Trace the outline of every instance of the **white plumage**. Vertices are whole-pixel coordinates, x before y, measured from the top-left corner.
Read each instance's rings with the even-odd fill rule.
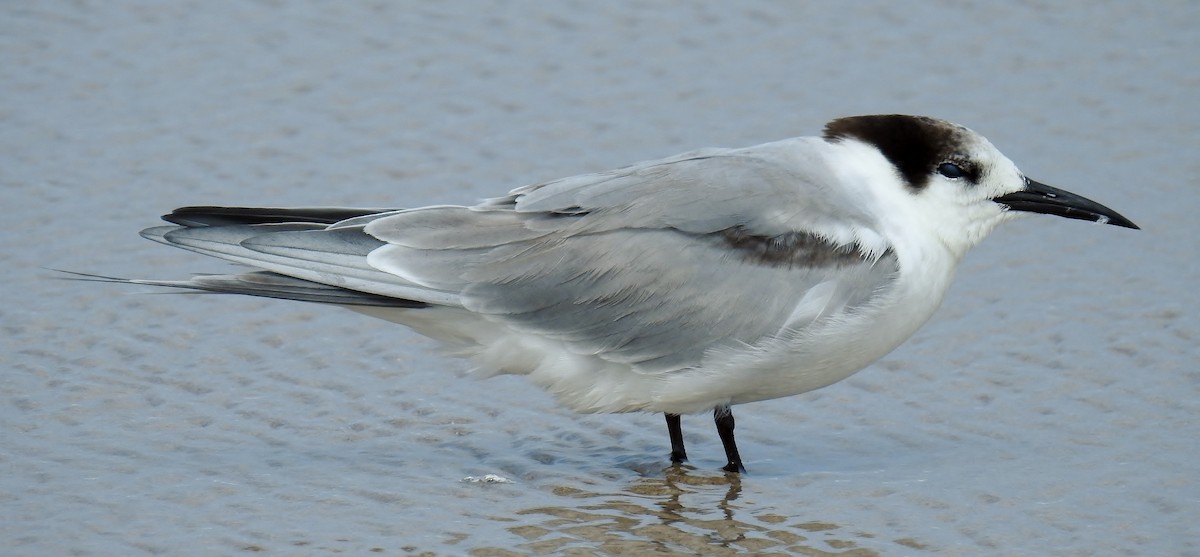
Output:
[[[404,210],[183,208],[163,218],[181,225],[147,229],[147,238],[261,269],[241,275],[202,276],[186,281],[130,281],[141,283],[335,303],[412,328],[443,343],[453,353],[469,358],[481,374],[523,374],[581,412],[667,412],[675,461],[684,457],[677,415],[715,408],[731,471],[742,469],[733,441],[730,405],[798,394],[834,383],[865,367],[907,339],[937,309],[964,254],[998,224],[1027,211],[1136,226],[1100,204],[1029,180],[983,137],[960,126],[928,118],[890,115],[843,118],[827,125],[823,136],[795,138],[741,149],[705,149],[614,170],[526,186],[474,206],[438,206]]]

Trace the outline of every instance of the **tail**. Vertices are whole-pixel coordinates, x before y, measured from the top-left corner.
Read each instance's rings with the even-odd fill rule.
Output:
[[[164,220],[179,225],[154,227],[141,231],[142,236],[154,241],[256,268],[253,272],[223,275],[198,275],[186,280],[155,280],[131,279],[67,272],[79,279],[180,288],[198,291],[236,294],[353,306],[420,308],[436,304],[457,305],[458,295],[415,284],[371,267],[367,262],[367,254],[386,244],[363,232],[366,223],[398,211],[384,209],[205,207],[184,207],[164,216]]]
[[[144,285],[184,289],[196,292],[234,294],[347,306],[385,307],[390,308],[421,308],[430,307],[428,303],[384,296],[327,285],[266,271],[224,275],[209,274],[197,275],[187,280],[163,280],[131,279],[53,269],[57,272],[71,275],[70,279],[75,280]]]

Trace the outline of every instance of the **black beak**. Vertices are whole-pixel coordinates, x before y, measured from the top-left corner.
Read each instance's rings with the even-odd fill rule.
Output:
[[[1026,178],[1026,186],[1024,190],[1004,195],[995,199],[996,202],[1006,206],[1013,210],[1055,215],[1067,218],[1089,220],[1134,229],[1140,229],[1136,224],[1109,208],[1084,197]]]

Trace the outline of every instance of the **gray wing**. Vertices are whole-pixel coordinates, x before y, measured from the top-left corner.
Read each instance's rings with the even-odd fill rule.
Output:
[[[816,214],[844,228],[868,218],[813,185],[814,181],[758,152],[712,150],[610,172],[527,187],[474,208],[440,207],[400,212],[367,224],[364,231],[387,244],[368,255],[370,266],[434,291],[456,292],[461,306],[526,332],[562,341],[577,352],[631,365],[650,374],[697,364],[709,349],[732,344],[752,344],[855,309],[888,287],[898,268],[890,250],[838,242]],[[809,230],[788,226],[799,219],[817,223]]]
[[[332,302],[387,304],[382,298],[398,299],[398,307],[420,308],[423,304],[460,306],[521,331],[562,342],[575,352],[630,364],[640,372],[655,373],[698,364],[708,350],[732,344],[753,344],[778,335],[801,331],[818,321],[852,311],[886,289],[897,271],[896,259],[873,228],[868,212],[842,191],[823,188],[832,177],[803,139],[738,150],[704,150],[605,173],[580,176],[521,188],[475,207],[431,207],[409,210],[198,208],[176,211],[172,220],[184,226],[151,228],[142,233],[150,239],[263,269],[271,273],[202,278],[162,285]]]
[[[882,236],[876,233],[868,196],[855,190],[853,181],[838,175],[845,170],[829,168],[820,152],[829,145],[817,138],[795,138],[741,149],[706,149],[606,172],[571,177],[516,189],[507,196],[487,201],[479,207],[505,209],[533,215],[603,215],[588,222],[590,230],[629,228],[670,228],[693,233],[713,233],[737,224],[762,235],[773,236],[796,232],[812,232],[838,245],[856,245],[876,255],[888,248]]]

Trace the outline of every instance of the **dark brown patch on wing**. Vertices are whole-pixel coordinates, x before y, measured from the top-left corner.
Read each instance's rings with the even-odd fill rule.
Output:
[[[810,233],[792,232],[775,236],[754,235],[739,225],[718,232],[727,245],[741,252],[745,260],[758,264],[772,266],[793,266],[816,267],[851,265],[861,263],[866,259],[854,246],[838,246],[825,239]]]
[[[845,117],[828,123],[824,130],[823,139],[833,142],[851,138],[875,145],[898,170],[905,181],[912,189],[919,190],[925,187],[931,173],[943,162],[953,162],[962,167],[971,183],[977,183],[980,177],[980,168],[966,160],[965,154],[958,152],[956,148],[967,135],[967,130],[948,122],[926,117],[893,114]]]

